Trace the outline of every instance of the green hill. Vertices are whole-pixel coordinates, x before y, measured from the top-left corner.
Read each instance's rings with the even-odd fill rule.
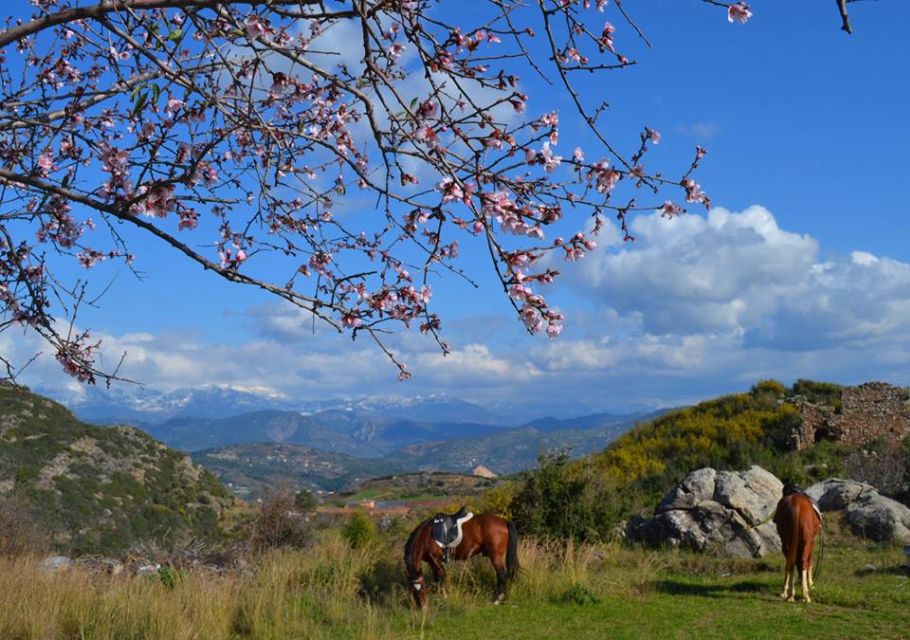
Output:
[[[137,429],[126,427],[103,428],[82,423],[61,405],[20,388],[0,384],[0,499],[14,499],[31,510],[40,527],[49,532],[55,546],[78,553],[91,552],[114,553],[143,538],[178,541],[194,537],[212,539],[220,536],[219,520],[224,508],[231,504],[231,497],[213,475],[192,463],[186,455],[169,448]]]

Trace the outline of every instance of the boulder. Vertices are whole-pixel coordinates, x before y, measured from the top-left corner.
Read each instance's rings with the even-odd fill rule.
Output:
[[[870,493],[864,493],[846,507],[844,511],[846,521],[850,526],[853,533],[876,541],[910,543],[910,508],[890,498],[881,495],[874,491]]]
[[[837,478],[830,478],[812,485],[805,492],[815,500],[822,511],[841,510],[865,493],[876,492],[875,487],[866,483],[853,480]]]
[[[831,478],[810,486],[805,492],[817,501],[822,511],[843,511],[845,520],[855,535],[882,542],[892,541],[910,543],[910,508],[890,498],[880,495],[873,485],[848,479]]]
[[[692,472],[685,477],[679,484],[666,494],[656,509],[656,514],[671,510],[688,509],[713,498],[717,472],[712,468],[707,467]]]
[[[667,545],[705,551],[713,550],[729,556],[742,557],[760,557],[781,547],[773,524],[769,520],[782,494],[783,485],[776,477],[756,465],[748,470],[740,472],[716,471],[711,468],[703,468],[692,472],[665,495],[655,510],[655,517],[648,519],[638,518],[631,523],[627,532],[629,537],[654,546]]]
[[[59,556],[50,556],[46,558],[40,563],[39,568],[40,570],[51,573],[55,573],[68,570],[73,565],[73,561],[69,557],[57,555]]]
[[[760,467],[753,465],[749,470],[741,472],[718,472],[715,486],[714,497],[721,504],[735,510],[751,525],[757,525],[773,515],[777,504],[782,495],[783,483],[772,474]]]

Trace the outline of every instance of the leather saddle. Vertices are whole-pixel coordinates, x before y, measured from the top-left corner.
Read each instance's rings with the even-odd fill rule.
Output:
[[[432,534],[433,540],[443,549],[443,562],[447,564],[448,560],[449,550],[455,548],[461,543],[463,534],[462,525],[473,517],[473,513],[469,512],[466,506],[462,506],[460,510],[454,514],[437,513],[432,520]]]
[[[793,483],[786,483],[783,488],[783,496],[787,496],[797,494],[804,496],[809,499],[812,506],[819,518],[819,520],[823,520],[822,512],[816,500],[804,491],[797,485]]]

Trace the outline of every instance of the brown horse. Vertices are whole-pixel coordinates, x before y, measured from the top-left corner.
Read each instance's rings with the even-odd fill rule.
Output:
[[[507,578],[514,576],[518,568],[517,547],[517,533],[512,522],[492,514],[478,514],[462,524],[462,538],[458,544],[445,552],[443,547],[433,539],[434,518],[429,518],[416,527],[407,540],[404,552],[406,574],[415,603],[419,608],[426,609],[428,605],[427,587],[422,570],[422,562],[430,563],[437,583],[442,583],[444,589],[446,559],[450,557],[456,560],[466,560],[478,554],[488,557],[496,573],[497,580],[494,604],[499,604],[505,596]]]
[[[803,598],[805,602],[811,602],[809,590],[813,585],[812,566],[812,555],[816,537],[821,528],[821,514],[811,497],[794,488],[786,487],[782,498],[778,504],[773,518],[780,538],[786,563],[785,570],[785,584],[781,598],[790,602],[795,601],[795,589],[796,569],[800,571],[801,577]]]

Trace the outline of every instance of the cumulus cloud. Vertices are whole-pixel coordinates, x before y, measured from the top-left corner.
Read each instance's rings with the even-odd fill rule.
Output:
[[[691,214],[675,220],[662,219],[656,214],[637,219],[632,226],[638,242],[596,254],[571,276],[576,287],[585,289],[591,298],[623,315],[634,314],[640,319],[642,333],[657,335],[684,335],[719,333],[742,336],[744,346],[809,350],[829,346],[860,345],[893,338],[910,305],[910,264],[862,252],[823,257],[816,239],[781,229],[773,215],[763,207],[753,206],[738,214],[718,207],[704,217]]]

